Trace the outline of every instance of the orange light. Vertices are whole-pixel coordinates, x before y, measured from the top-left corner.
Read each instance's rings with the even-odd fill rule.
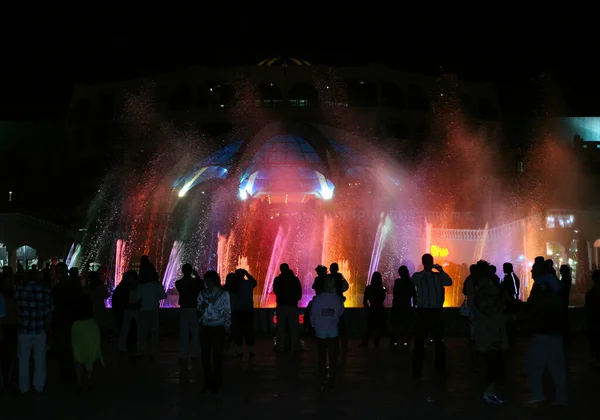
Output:
[[[448,248],[443,248],[436,245],[431,245],[430,249],[430,253],[434,258],[441,257],[447,257],[449,253],[449,252]]]
[[[299,314],[299,318],[298,321],[299,325],[303,325],[304,323],[304,314]],[[273,325],[277,325],[277,316],[276,313],[273,317]]]

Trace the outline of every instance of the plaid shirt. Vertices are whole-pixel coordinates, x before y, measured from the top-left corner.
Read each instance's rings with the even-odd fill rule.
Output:
[[[52,297],[50,290],[41,284],[36,282],[30,282],[22,288],[16,291],[16,298],[18,306],[18,330],[19,334],[35,335],[45,333],[49,327],[54,307]]]

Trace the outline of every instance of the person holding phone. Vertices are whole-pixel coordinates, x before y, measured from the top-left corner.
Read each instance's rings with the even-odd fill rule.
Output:
[[[423,270],[413,274],[410,281],[415,285],[417,297],[417,308],[412,369],[414,378],[420,378],[423,366],[425,341],[431,332],[435,345],[435,369],[437,374],[441,376],[447,376],[445,348],[443,337],[444,328],[442,310],[445,298],[445,287],[452,286],[452,280],[440,264],[435,264],[432,254],[423,254],[422,259]]]
[[[235,290],[237,297],[233,306],[232,319],[232,330],[233,337],[237,346],[237,357],[243,357],[243,341],[245,340],[250,358],[254,356],[254,346],[255,342],[254,335],[254,310],[253,293],[258,284],[256,280],[246,269],[238,268],[235,272],[236,279]]]

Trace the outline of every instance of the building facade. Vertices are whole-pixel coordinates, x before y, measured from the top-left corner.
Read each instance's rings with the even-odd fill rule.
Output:
[[[236,125],[245,123],[244,118],[250,118],[253,109],[260,108],[267,119],[326,123],[332,125],[344,125],[352,131],[368,131],[371,136],[417,141],[425,139],[435,105],[441,82],[456,88],[456,96],[462,108],[475,123],[485,128],[490,137],[498,137],[500,113],[497,96],[492,84],[458,81],[451,76],[444,78],[404,73],[376,64],[363,67],[347,67],[325,68],[297,58],[269,58],[250,66],[221,68],[217,67],[197,66],[120,83],[82,84],[75,87],[66,125],[71,152],[77,159],[95,159],[99,153],[104,153],[107,143],[116,152],[125,149],[142,150],[145,145],[123,138],[120,116],[129,94],[145,89],[150,90],[155,110],[167,121],[191,124],[199,131],[210,136],[222,135]],[[335,121],[340,107],[354,117]]]

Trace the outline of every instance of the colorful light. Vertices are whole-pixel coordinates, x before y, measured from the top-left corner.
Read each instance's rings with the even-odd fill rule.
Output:
[[[119,284],[122,278],[126,265],[126,257],[125,253],[127,245],[127,242],[119,238],[116,242],[116,247],[115,270],[115,275],[114,282],[115,288]]]
[[[203,167],[190,179],[187,181],[177,195],[182,199],[193,186],[195,181],[207,170],[207,167]]]
[[[435,258],[439,257],[441,258],[446,257],[450,254],[448,248],[443,248],[438,246],[434,244],[432,244],[429,251],[431,255]]]

